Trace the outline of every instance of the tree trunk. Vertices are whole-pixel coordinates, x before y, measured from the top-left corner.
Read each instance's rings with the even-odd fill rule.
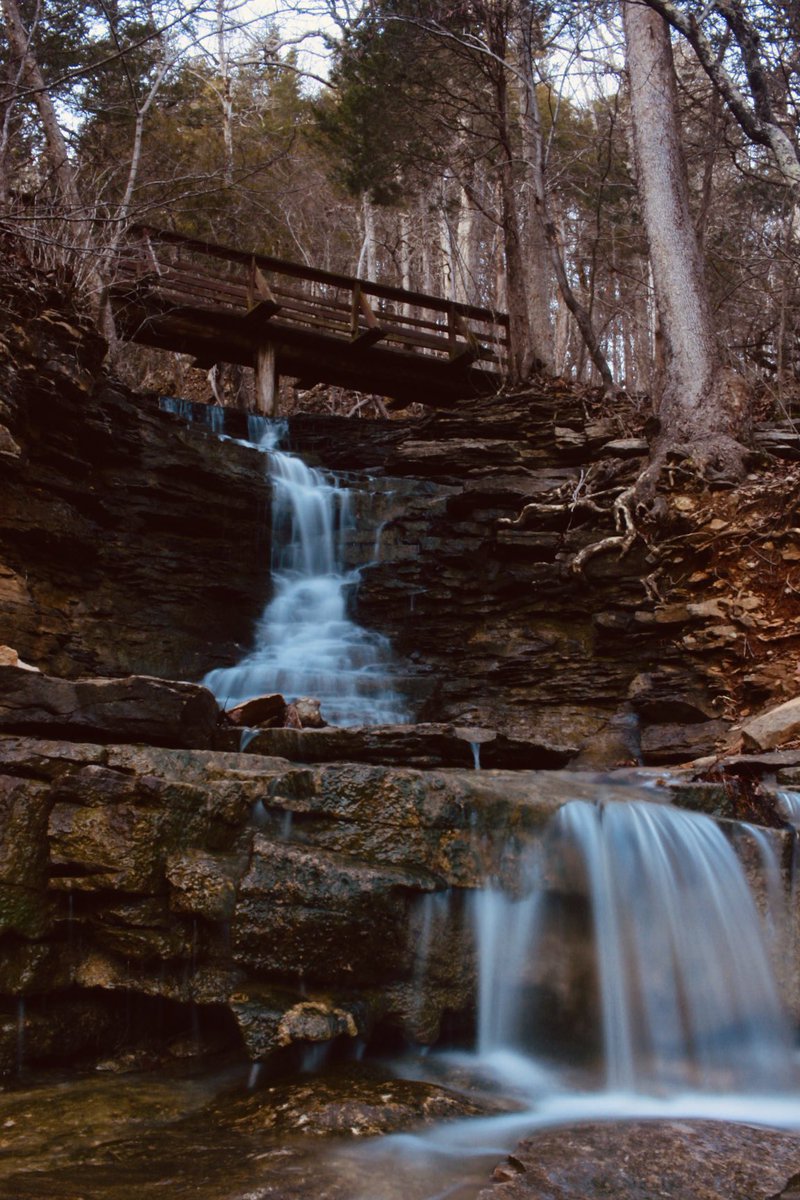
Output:
[[[743,383],[721,366],[701,255],[690,212],[687,176],[678,126],[676,85],[668,27],[660,16],[635,0],[626,0],[623,7],[631,96],[631,112],[638,184],[652,267],[654,289],[664,352],[664,379],[656,409],[662,430],[655,448],[656,463],[672,450],[694,460],[701,471],[709,468],[740,475],[744,450],[738,440],[745,433],[746,411]]]
[[[22,81],[35,93],[35,100],[45,138],[46,151],[51,171],[62,197],[69,207],[76,211],[81,209],[81,200],[76,184],[74,171],[68,155],[67,145],[59,124],[56,112],[26,32],[16,0],[2,0],[2,9],[9,46],[13,57],[20,64]]]
[[[224,184],[229,187],[233,184],[234,150],[233,139],[233,115],[232,82],[225,27],[225,0],[217,0],[216,11],[217,54],[221,85],[222,122],[224,154]]]
[[[554,369],[554,335],[550,309],[550,249],[546,233],[545,188],[541,123],[533,67],[533,51],[530,20],[521,19],[519,58],[517,80],[523,151],[526,166],[525,195],[527,199],[526,230],[530,332],[532,352],[541,367],[550,372]]]

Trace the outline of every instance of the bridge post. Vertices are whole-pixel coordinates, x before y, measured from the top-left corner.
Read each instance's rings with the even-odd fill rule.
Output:
[[[265,340],[257,345],[255,355],[255,403],[257,412],[269,418],[278,416],[278,376],[276,362],[276,349],[274,341]]]

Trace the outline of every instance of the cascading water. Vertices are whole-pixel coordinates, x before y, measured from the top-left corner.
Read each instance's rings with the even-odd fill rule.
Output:
[[[574,800],[555,816],[544,853],[563,864],[568,888],[586,891],[591,909],[597,965],[597,986],[607,1091],[625,1092],[731,1088],[770,1091],[790,1086],[794,1079],[789,1025],[779,1000],[757,910],[740,863],[729,843],[710,818],[647,802],[611,802],[599,805]],[[515,901],[488,890],[478,902],[479,1012],[479,1053],[527,1051],[518,1034],[524,1023],[520,970],[512,967],[538,955],[547,931],[540,916],[542,891],[535,887],[527,899]]]
[[[272,569],[273,595],[257,626],[254,648],[235,666],[211,671],[203,680],[226,708],[262,694],[282,693],[290,700],[306,695],[320,700],[323,717],[332,725],[401,724],[409,719],[406,708],[394,685],[390,644],[386,638],[355,623],[347,615],[348,595],[357,584],[359,569],[345,566],[345,549],[354,529],[354,493],[329,473],[307,466],[299,457],[276,450],[282,427],[261,422],[251,429],[251,436],[261,431],[259,447],[267,452],[273,491],[272,516]]]

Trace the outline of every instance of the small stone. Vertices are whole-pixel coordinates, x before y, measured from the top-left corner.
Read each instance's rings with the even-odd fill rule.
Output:
[[[321,713],[320,701],[310,697],[300,697],[292,703],[299,719],[300,727],[307,728],[321,728],[327,725]]]

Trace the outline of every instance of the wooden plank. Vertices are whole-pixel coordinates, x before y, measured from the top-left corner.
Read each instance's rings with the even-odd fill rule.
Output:
[[[244,327],[256,331],[268,322],[277,312],[281,311],[281,306],[274,300],[265,299],[254,304],[245,315],[241,318],[241,322]]]
[[[385,336],[385,331],[379,323],[368,301],[363,293],[361,285],[358,281],[353,288],[352,299],[351,326],[351,345],[363,349],[374,344]],[[360,322],[363,318],[367,329],[360,328]]]
[[[274,417],[278,415],[278,379],[276,359],[276,344],[270,340],[265,340],[257,346],[255,354],[255,399],[257,412],[267,417]]]

